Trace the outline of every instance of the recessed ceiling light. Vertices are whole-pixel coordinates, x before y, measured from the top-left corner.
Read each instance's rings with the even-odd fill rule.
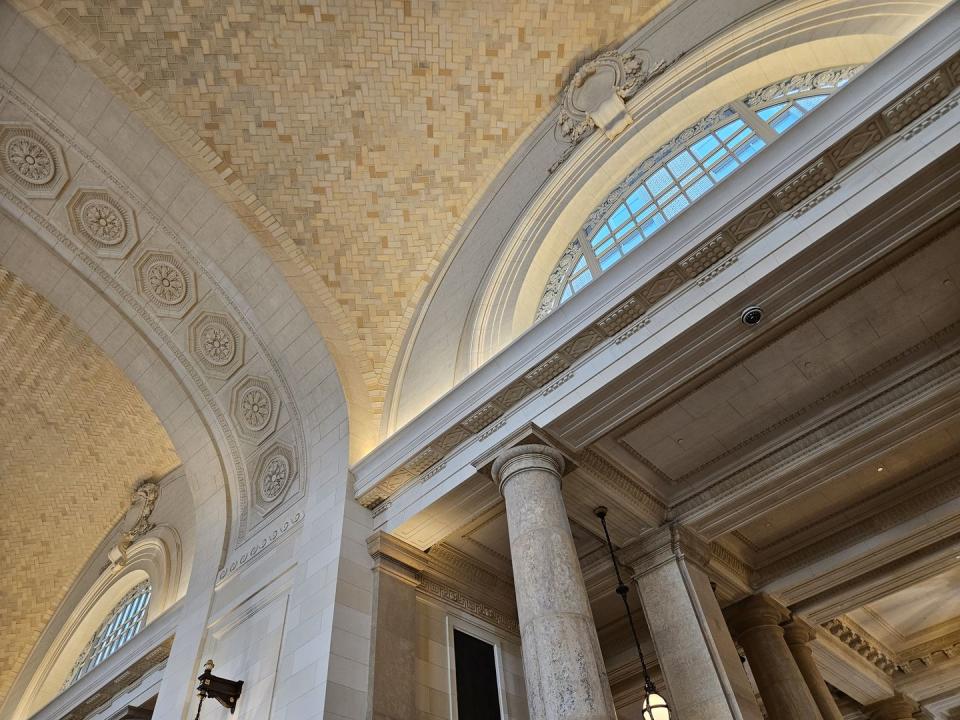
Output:
[[[885,468],[883,467],[885,466],[878,466],[877,468],[877,472],[883,472]]]

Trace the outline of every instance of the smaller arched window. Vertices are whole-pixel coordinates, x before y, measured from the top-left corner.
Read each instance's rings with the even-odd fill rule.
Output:
[[[95,633],[76,661],[63,688],[68,687],[102,663],[137,634],[144,627],[152,589],[149,581],[143,581],[128,591],[114,607]]]
[[[716,110],[685,130],[640,163],[595,210],[562,255],[548,281],[537,314],[538,320],[572,297],[755,156],[847,83],[859,67],[847,67],[799,75],[755,91],[743,98]]]

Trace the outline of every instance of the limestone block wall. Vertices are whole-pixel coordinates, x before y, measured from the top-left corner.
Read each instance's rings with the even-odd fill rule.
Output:
[[[418,720],[456,720],[457,716],[452,697],[455,679],[451,671],[453,627],[495,645],[501,693],[501,709],[504,720],[527,720],[528,716],[521,649],[518,637],[512,636],[474,617],[423,597],[417,597],[417,702]]]

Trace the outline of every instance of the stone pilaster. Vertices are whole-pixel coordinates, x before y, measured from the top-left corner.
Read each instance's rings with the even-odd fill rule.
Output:
[[[744,649],[768,715],[779,720],[822,720],[822,717],[804,678],[785,641],[781,623],[789,619],[789,612],[766,595],[754,595],[727,609],[728,622],[731,630]]]
[[[865,710],[869,720],[913,720],[915,714],[918,710],[917,704],[910,699],[900,694],[894,696],[869,706]]]
[[[416,592],[422,567],[416,555],[404,544],[387,534],[378,532],[368,539],[368,548],[374,560],[374,574],[368,709],[367,716],[370,720],[406,720],[417,716],[416,699],[417,631]]]
[[[633,569],[645,616],[657,654],[658,662],[667,682],[675,716],[687,720],[759,720],[762,716],[704,568],[710,559],[709,544],[693,532],[680,526],[662,528],[623,551],[622,560]]]
[[[784,629],[785,640],[824,720],[842,720],[842,716],[832,695],[814,659],[809,643],[815,639],[816,635],[814,629],[804,621],[794,618]]]
[[[530,716],[531,720],[615,720],[616,714],[579,563],[561,493],[560,480],[564,465],[562,454],[545,445],[522,445],[505,450],[494,462],[492,473],[504,498],[507,517]]]

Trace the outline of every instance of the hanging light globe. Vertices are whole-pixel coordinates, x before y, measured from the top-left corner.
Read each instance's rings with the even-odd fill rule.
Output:
[[[666,700],[659,694],[653,685],[650,682],[645,689],[645,695],[642,706],[642,716],[643,720],[670,720],[671,716],[669,710]]]

